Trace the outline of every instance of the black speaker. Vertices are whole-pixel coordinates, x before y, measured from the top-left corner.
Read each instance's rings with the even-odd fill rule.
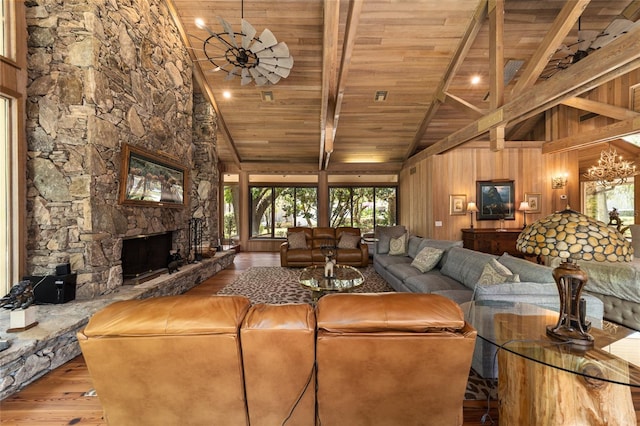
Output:
[[[30,276],[22,278],[25,280],[30,280],[34,288],[34,296],[36,304],[60,304],[75,300],[77,274],[68,274],[66,275]]]
[[[70,263],[66,263],[66,264],[57,265],[56,268],[56,275],[67,275],[71,274],[71,268]]]

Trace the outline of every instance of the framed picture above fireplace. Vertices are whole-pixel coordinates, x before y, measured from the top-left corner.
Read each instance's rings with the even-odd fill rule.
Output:
[[[188,179],[188,172],[187,168],[175,161],[165,156],[159,155],[124,143],[122,151],[122,166],[119,193],[119,203],[127,205],[169,207],[183,207],[186,203]]]

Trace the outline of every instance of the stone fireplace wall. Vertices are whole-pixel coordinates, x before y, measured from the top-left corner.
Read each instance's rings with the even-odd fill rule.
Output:
[[[31,0],[26,2],[28,31],[29,69],[27,112],[28,162],[27,167],[28,274],[33,275],[52,274],[58,264],[70,262],[72,271],[78,273],[77,299],[87,299],[110,292],[122,284],[121,252],[123,237],[174,231],[174,248],[186,253],[188,242],[188,221],[194,214],[207,219],[208,239],[217,238],[217,162],[215,140],[215,115],[200,97],[193,103],[192,64],[164,0]],[[185,165],[190,171],[190,205],[185,208],[137,207],[118,205],[118,196],[121,165],[121,148],[125,143],[170,157]],[[194,109],[201,124],[193,121]]]

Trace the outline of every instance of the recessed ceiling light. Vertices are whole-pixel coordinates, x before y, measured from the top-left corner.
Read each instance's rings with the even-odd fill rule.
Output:
[[[223,97],[226,99],[230,99],[231,97],[231,93],[228,91],[224,91],[223,93]]]
[[[271,91],[262,91],[261,94],[262,101],[267,102],[273,102],[274,100],[273,92]]]
[[[471,79],[471,84],[475,85],[480,83],[481,79],[480,76],[476,75],[473,75]]]
[[[388,92],[386,91],[376,91],[374,99],[374,101],[379,102],[386,101]]]

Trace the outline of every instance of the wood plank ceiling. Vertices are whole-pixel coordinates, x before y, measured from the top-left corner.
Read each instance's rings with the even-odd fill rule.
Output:
[[[586,68],[594,69],[600,61],[589,57],[562,70],[553,66],[559,58],[567,59],[567,48],[573,53],[578,49],[578,28],[602,33],[615,18],[639,19],[640,0],[211,0],[168,0],[194,56],[200,89],[209,96],[219,115],[218,147],[220,159],[226,171],[243,170],[253,172],[346,172],[397,173],[410,158],[439,153],[472,140],[491,141],[491,149],[500,149],[505,142],[527,139],[547,108],[562,102],[570,103],[574,97],[592,87],[592,80],[598,77],[601,83],[616,76],[611,69],[598,70],[602,76],[589,77]],[[242,16],[260,33],[266,28],[287,45],[295,62],[289,76],[270,86],[241,85],[239,77],[226,81],[226,72],[212,72],[214,66],[203,59],[202,41],[208,34],[194,24],[199,17],[215,32],[223,31],[216,17],[221,16],[239,33]],[[639,67],[635,54],[628,58],[610,57],[615,69],[628,70]],[[573,88],[572,96],[559,97],[550,92],[562,90],[576,74],[578,89]],[[533,85],[540,86],[540,97],[527,97]],[[377,91],[387,91],[386,101],[375,101]],[[622,48],[640,51],[636,44],[628,41]],[[627,38],[640,39],[640,31],[632,30]],[[614,42],[589,55],[602,55]],[[588,111],[603,105],[579,105]],[[264,100],[264,92],[271,92],[273,101]],[[231,99],[223,98],[224,91],[231,92]],[[480,77],[477,84],[470,83],[473,76]]]

